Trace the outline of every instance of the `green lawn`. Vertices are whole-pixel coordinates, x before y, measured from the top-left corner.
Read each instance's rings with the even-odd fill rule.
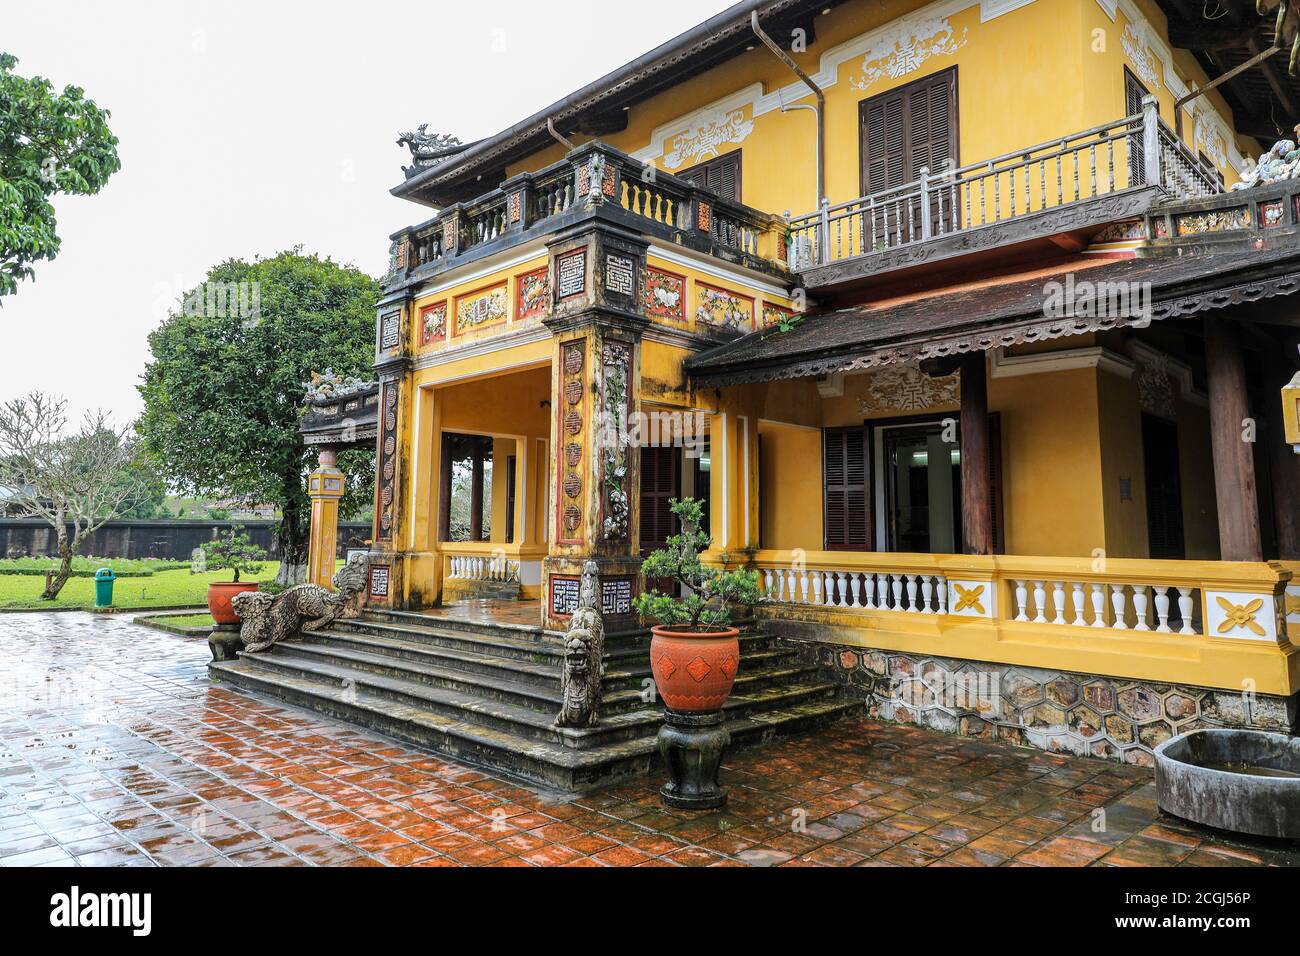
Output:
[[[159,571],[190,568],[190,562],[186,561],[147,558],[141,559],[107,558],[76,555],[72,561],[72,571],[75,576],[87,575],[92,577],[99,568],[109,567],[120,576],[125,575],[147,576]],[[20,572],[43,577],[47,570],[57,570],[59,563],[58,558],[44,557],[0,558],[0,575]]]
[[[223,571],[193,574],[187,569],[159,571],[148,577],[134,577],[117,579],[114,589],[114,607],[128,609],[179,606],[201,606],[206,604],[207,584],[213,581],[231,580],[230,572]],[[45,580],[40,576],[0,573],[0,609],[25,608],[35,609],[66,608],[91,608],[94,604],[94,581],[90,578],[70,578],[55,601],[42,601],[40,596]],[[269,582],[273,580],[278,568],[278,562],[263,562],[263,570],[250,579]]]

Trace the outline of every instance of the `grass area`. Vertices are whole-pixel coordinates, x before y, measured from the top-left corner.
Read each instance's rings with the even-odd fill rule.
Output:
[[[193,605],[198,606],[206,604],[207,585],[211,582],[231,580],[230,571],[221,571],[193,574],[187,568],[159,571],[150,576],[119,579],[114,587],[114,607],[128,609]],[[0,609],[92,608],[94,604],[94,582],[92,578],[76,577],[69,579],[55,601],[44,601],[39,597],[44,586],[43,577],[0,572]],[[250,579],[266,582],[273,580],[278,568],[278,562],[263,562],[263,570]]]
[[[213,627],[215,622],[209,613],[200,614],[167,614],[161,618],[168,624],[180,628],[200,627],[207,628]]]
[[[118,575],[148,576],[160,571],[189,568],[190,563],[186,561],[163,559],[140,559],[106,558],[79,555],[73,557],[72,568],[73,576],[86,575],[92,576],[100,568],[109,567]],[[0,575],[11,574],[31,574],[42,578],[47,570],[58,570],[59,558],[45,557],[22,557],[16,558],[0,559]]]

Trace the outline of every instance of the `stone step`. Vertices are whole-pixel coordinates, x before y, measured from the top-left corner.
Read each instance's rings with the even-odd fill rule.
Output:
[[[432,639],[427,633],[405,628],[378,631],[339,628],[337,624],[326,630],[302,635],[303,642],[386,655],[396,659],[435,665],[461,671],[492,676],[505,680],[528,681],[559,691],[563,658],[558,647],[547,646],[546,651],[525,658],[499,652],[501,637],[480,641],[455,639],[450,641]],[[644,649],[633,655],[606,660],[604,687],[611,692],[626,689],[640,690],[650,673],[648,650]],[[799,657],[796,649],[772,644],[755,646],[742,641],[740,673],[776,664],[791,665]]]
[[[543,662],[548,658],[558,660],[564,655],[558,636],[545,634],[540,628],[528,628],[518,625],[495,625],[426,616],[413,612],[383,611],[369,612],[360,618],[338,620],[332,626],[332,630],[416,640],[445,647],[457,647],[525,661]],[[649,645],[648,633],[640,635],[610,637],[606,643],[606,660],[616,662],[631,658],[642,658]],[[771,647],[777,641],[772,634],[750,631],[742,633],[739,639],[743,657],[747,652]]]
[[[377,643],[351,637],[309,636],[276,645],[273,653],[351,667],[374,674],[408,680],[480,696],[485,699],[532,708],[553,715],[558,711],[561,697],[559,680],[540,681],[534,675],[522,674],[508,677],[465,670],[434,655],[394,647],[391,642]],[[776,684],[810,679],[815,676],[816,666],[799,662],[796,652],[788,652],[788,659],[773,659],[762,666],[751,665],[738,672],[734,693],[743,694]],[[630,680],[614,679],[620,672],[611,672],[603,683],[601,715],[611,715],[644,707],[644,682],[651,678],[634,676]]]
[[[337,681],[332,685],[319,677],[255,664],[256,655],[243,655],[240,660],[209,664],[214,679],[361,725],[399,739],[533,783],[572,792],[647,773],[659,762],[655,736],[660,717],[642,735],[596,747],[574,747],[528,736],[481,721],[482,708],[443,713],[430,708],[423,698],[413,703],[383,695],[382,689],[362,677],[346,689]],[[834,696],[805,696],[790,701],[774,694],[765,708],[755,700],[726,710],[734,748],[759,743],[781,734],[814,729],[860,709],[860,704]],[[830,695],[836,692],[835,685],[828,685]]]
[[[593,728],[555,728],[551,725],[559,708],[558,694],[553,706],[545,709],[509,702],[484,695],[479,688],[454,689],[422,681],[413,672],[382,673],[357,667],[355,662],[294,653],[292,644],[279,646],[271,653],[241,655],[255,668],[284,672],[339,687],[349,686],[407,705],[423,706],[450,717],[462,713],[472,715],[468,719],[522,736],[578,748],[590,748],[632,738],[657,728],[661,717],[660,708],[642,703],[636,710],[602,711],[600,724]],[[761,686],[745,685],[734,691],[725,706],[728,713],[740,714],[758,708],[791,706],[809,699],[835,695],[836,685],[816,680],[803,682],[783,681]]]

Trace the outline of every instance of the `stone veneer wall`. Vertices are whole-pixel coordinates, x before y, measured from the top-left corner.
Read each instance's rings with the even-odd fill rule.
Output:
[[[1153,765],[1152,749],[1175,734],[1206,727],[1228,727],[1295,732],[1298,697],[1285,698],[1165,684],[972,661],[798,641],[803,658],[818,665],[821,674],[842,684],[850,696],[863,700],[870,716],[967,736],[993,738],[1052,751],[1107,758],[1145,766]],[[962,693],[963,688],[982,688],[993,693]]]

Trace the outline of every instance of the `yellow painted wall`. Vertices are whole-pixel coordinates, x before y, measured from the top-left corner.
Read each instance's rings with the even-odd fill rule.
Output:
[[[822,486],[822,434],[820,429],[782,425],[772,422],[759,422],[762,548],[820,550],[823,539]]]
[[[833,204],[860,195],[859,102],[950,66],[957,66],[959,98],[959,163],[968,164],[1124,117],[1123,64],[1128,61],[1123,44],[1129,10],[1143,15],[1158,49],[1168,50],[1166,20],[1152,0],[1122,0],[1113,23],[1095,0],[1037,0],[983,23],[978,0],[926,4],[917,0],[863,1],[839,7],[816,19],[816,41],[794,59],[816,76],[823,66],[833,71],[834,82],[825,83],[827,140],[827,194]],[[760,44],[755,49],[630,108],[627,129],[600,138],[669,172],[735,149],[742,150],[742,200],[768,212],[806,213],[815,209],[814,119],[807,110],[754,112],[754,99],[795,83],[793,75]],[[922,19],[946,13],[953,34],[950,49],[925,59],[917,68],[897,76],[867,77],[867,53],[846,57],[836,52],[858,38],[893,27],[892,21],[911,13]],[[705,108],[739,109],[741,121],[753,121],[752,131],[741,140],[721,143],[715,153],[682,158],[671,156],[687,117]],[[1174,51],[1171,66],[1183,81],[1203,86],[1208,79],[1188,53]],[[509,173],[539,169],[564,157],[558,143],[509,168]],[[1173,96],[1162,81],[1156,92],[1164,120],[1173,127]],[[1231,130],[1231,114],[1222,98],[1211,92],[1206,100]],[[812,95],[801,88],[786,102],[812,103]],[[666,136],[663,148],[651,145],[656,129]],[[1256,151],[1254,141],[1242,139],[1237,144],[1242,151]],[[1185,139],[1191,143],[1195,124],[1187,117]],[[1233,169],[1220,168],[1230,184],[1236,177]],[[872,49],[873,55],[890,46],[887,40]],[[573,134],[575,143],[591,138]]]
[[[1106,533],[1103,546],[1108,557],[1148,557],[1147,506],[1141,411],[1135,379],[1104,372],[1099,372],[1097,399],[1101,449],[1101,495]],[[1130,485],[1131,498],[1124,501],[1121,488],[1126,479]]]

